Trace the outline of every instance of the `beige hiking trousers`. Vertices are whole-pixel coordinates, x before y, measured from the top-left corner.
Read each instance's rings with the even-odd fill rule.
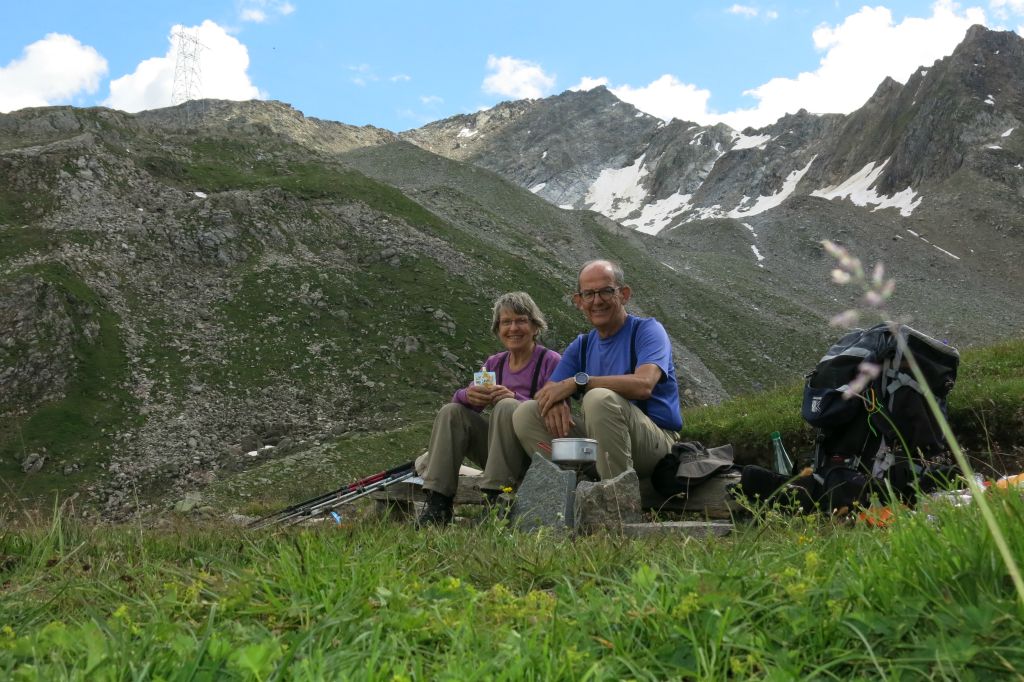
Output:
[[[459,403],[449,403],[442,407],[434,421],[428,451],[416,459],[416,472],[424,479],[423,488],[451,497],[455,495],[458,485],[459,470],[466,457],[485,470],[479,486],[484,490],[499,490],[520,480],[525,473],[525,466],[515,479],[504,474],[505,468],[500,469],[502,475],[496,478],[490,474],[493,461],[530,462],[515,435],[512,423],[513,415],[521,403],[512,398],[507,398],[494,405],[490,415],[483,415]]]
[[[677,437],[676,432],[660,428],[636,406],[610,389],[594,388],[586,392],[582,401],[581,416],[575,416],[571,437],[587,437],[598,441],[597,471],[602,480],[612,478],[632,468],[640,478],[650,478],[655,466],[670,450]],[[536,451],[549,457],[549,453],[537,446],[539,442],[550,446],[551,437],[540,415],[536,401],[530,400],[519,405],[512,419],[515,433],[521,445],[519,452],[507,448],[504,452],[511,455],[511,459],[500,462],[488,460],[488,468],[497,480],[525,470],[530,461],[526,454]]]

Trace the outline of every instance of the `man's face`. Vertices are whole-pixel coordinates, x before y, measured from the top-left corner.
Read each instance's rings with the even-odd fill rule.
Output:
[[[620,287],[616,285],[611,268],[596,264],[587,268],[581,273],[579,283],[579,293],[576,297],[576,304],[583,312],[593,327],[599,330],[616,328],[624,322],[626,315],[624,304],[629,299],[630,291],[628,287]]]

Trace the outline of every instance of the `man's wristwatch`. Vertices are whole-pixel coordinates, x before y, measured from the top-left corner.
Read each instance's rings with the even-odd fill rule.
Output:
[[[588,386],[591,377],[585,372],[577,372],[574,378],[576,386],[576,392],[575,397],[580,398],[584,394]]]

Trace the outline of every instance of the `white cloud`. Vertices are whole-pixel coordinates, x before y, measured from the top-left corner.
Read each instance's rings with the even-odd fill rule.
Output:
[[[433,95],[428,95],[419,97],[421,102],[426,105],[434,105],[443,103],[443,98],[439,96]]]
[[[803,108],[815,113],[848,113],[860,107],[887,76],[904,83],[914,71],[952,53],[971,25],[987,23],[984,11],[976,7],[962,9],[950,0],[939,0],[932,4],[930,17],[908,17],[895,24],[891,11],[883,6],[864,7],[835,26],[821,25],[811,35],[815,49],[823,53],[816,70],[791,77],[778,77],[742,93],[756,99],[756,106],[722,113],[707,109],[710,92],[666,74],[646,86],[637,87],[629,85],[609,86],[613,93],[644,111],[667,120],[673,117],[702,124],[725,122],[734,128],[759,127],[772,123],[783,115]],[[1024,0],[992,0],[1008,7],[1024,6]],[[607,81],[588,77],[587,82]]]
[[[665,74],[648,85],[637,88],[627,85],[610,88],[613,94],[643,111],[666,120],[677,118],[682,120],[704,122],[707,118],[707,104],[711,94],[710,90],[701,89],[694,85],[681,82],[675,76]]]
[[[165,56],[149,58],[139,63],[134,72],[113,80],[110,84],[110,96],[104,101],[104,105],[131,112],[171,105],[178,43],[175,33],[182,31],[195,35],[202,46],[197,55],[197,79],[192,83],[191,98],[213,98],[233,100],[246,100],[265,97],[250,80],[247,71],[249,64],[248,50],[244,45],[214,22],[206,19],[200,26],[188,28],[178,25],[172,27],[168,40],[170,44]]]
[[[397,74],[388,78],[392,82],[407,82],[412,80],[411,76],[404,74]]]
[[[28,107],[67,103],[76,95],[95,93],[108,69],[107,61],[92,47],[84,45],[70,35],[50,33],[40,40],[25,47],[21,56],[0,69],[0,112],[6,112]]]
[[[742,16],[750,18],[756,17],[758,14],[758,9],[753,7],[738,4],[734,4],[726,10],[728,13]]]
[[[482,86],[484,92],[521,99],[525,98],[536,99],[551,93],[554,87],[556,79],[554,75],[549,75],[544,72],[541,66],[535,63],[510,57],[497,57],[490,55],[487,61],[487,69],[493,73],[485,77]]]
[[[569,88],[572,91],[588,91],[600,86],[608,86],[609,82],[608,78],[603,77],[595,78],[584,76],[579,83]]]
[[[779,16],[778,12],[774,10],[766,10],[762,12],[759,8],[752,6],[738,4],[734,4],[725,10],[728,13],[740,16],[747,19],[762,17],[766,20],[776,20]]]
[[[360,87],[366,86],[370,82],[375,82],[380,79],[373,71],[372,67],[367,64],[361,64],[354,66],[349,66],[348,69],[356,74],[350,78],[351,82]]]
[[[255,8],[248,8],[246,9],[242,9],[240,13],[240,18],[242,21],[256,23],[264,23],[267,19],[267,15],[263,10]]]
[[[824,54],[816,71],[801,73],[794,78],[775,78],[744,93],[758,99],[757,107],[725,113],[720,119],[739,129],[749,125],[760,126],[774,121],[784,114],[803,108],[815,113],[848,113],[860,107],[887,76],[904,83],[919,66],[930,66],[934,61],[950,54],[973,23],[985,23],[984,11],[971,7],[958,14],[958,7],[948,0],[941,0],[932,6],[932,14],[929,18],[908,17],[898,24],[894,23],[891,11],[884,7],[864,7],[835,27],[824,25],[814,30],[812,37],[815,47]]]
[[[1006,20],[1012,15],[1024,15],[1024,0],[990,0],[989,5],[996,17],[1002,20]]]
[[[274,16],[286,16],[291,14],[295,11],[296,7],[286,0],[242,0],[237,3],[240,21],[258,23],[265,23]]]

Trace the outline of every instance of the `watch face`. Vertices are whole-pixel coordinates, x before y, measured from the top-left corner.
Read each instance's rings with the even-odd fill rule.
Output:
[[[575,383],[579,386],[586,386],[589,381],[589,375],[584,372],[580,372],[575,375]]]

